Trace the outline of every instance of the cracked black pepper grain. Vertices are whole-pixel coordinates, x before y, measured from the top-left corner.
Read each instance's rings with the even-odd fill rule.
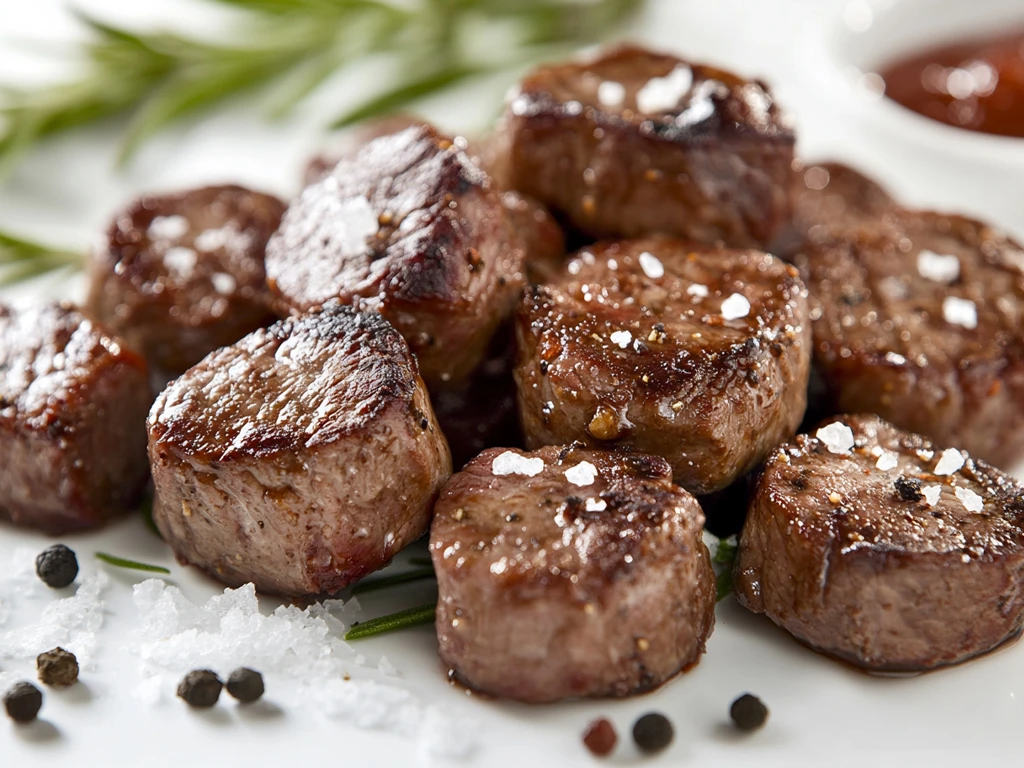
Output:
[[[35,720],[41,708],[43,699],[42,692],[31,683],[22,681],[17,683],[6,692],[3,697],[4,706],[9,717],[17,723],[28,723]]]
[[[659,713],[647,713],[638,719],[633,727],[633,738],[637,746],[642,752],[650,754],[662,751],[672,742],[674,735],[674,729],[668,718]]]
[[[243,667],[234,670],[227,680],[226,687],[229,694],[242,703],[251,703],[261,698],[265,690],[263,677],[258,671]]]
[[[177,695],[192,707],[197,708],[209,708],[214,706],[218,701],[223,685],[220,679],[212,670],[194,670],[185,675],[177,689]]]
[[[43,582],[52,588],[63,588],[72,584],[77,576],[79,568],[77,558],[73,550],[62,544],[57,544],[49,547],[39,554],[36,560],[36,573]]]
[[[900,497],[903,501],[912,502],[920,501],[923,497],[921,490],[922,484],[920,480],[915,478],[907,478],[901,475],[894,482],[895,487]]]
[[[75,654],[58,647],[52,650],[43,653],[36,657],[38,680],[49,686],[60,688],[67,687],[77,682],[79,674],[79,667]]]
[[[746,693],[735,700],[730,707],[730,717],[738,729],[745,731],[751,731],[761,728],[765,723],[768,717],[768,710],[761,700],[752,694]]]

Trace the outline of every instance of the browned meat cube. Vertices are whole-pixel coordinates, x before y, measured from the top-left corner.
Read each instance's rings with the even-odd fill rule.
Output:
[[[321,312],[279,322],[209,356],[167,387],[157,400],[149,416],[149,451],[156,491],[154,521],[181,561],[196,565],[231,587],[251,581],[261,591],[292,597],[333,593],[387,563],[394,554],[426,532],[434,499],[451,472],[450,456],[408,346],[394,328],[377,314],[331,305]]]
[[[484,452],[448,481],[436,505],[430,547],[438,578],[439,598],[436,623],[441,658],[468,686],[495,695],[533,703],[574,697],[624,696],[652,689],[698,661],[714,625],[715,579],[702,535],[703,515],[694,497],[672,484],[670,466],[657,457],[569,448],[546,447],[532,453],[496,448]]]
[[[954,449],[941,449],[925,439],[900,430],[874,416],[843,416],[779,448],[769,459],[755,491],[740,542],[735,583],[739,601],[754,612],[763,613],[806,644],[864,668],[882,671],[922,670],[957,663],[994,648],[1020,632],[1024,614],[1021,574],[1024,570],[1024,489],[1005,474]]]
[[[511,313],[526,280],[527,250],[538,237],[519,231],[530,218],[506,208],[502,196],[465,150],[465,141],[444,136],[429,126],[421,125],[373,140],[340,161],[331,173],[307,188],[288,209],[280,229],[267,246],[267,275],[283,310],[301,313],[334,300],[381,312],[403,334],[418,359],[425,380],[432,388],[463,385],[482,361],[494,332]]]
[[[152,398],[145,361],[123,343],[68,305],[52,305],[23,311],[0,307],[0,516],[54,535],[95,528],[138,504],[149,474],[145,448],[145,416]]]
[[[586,61],[543,67],[527,77],[510,99],[493,152],[494,174],[499,184],[529,194],[593,237],[632,237],[657,233],[679,236],[709,244],[720,242],[736,247],[767,247],[789,219],[794,134],[766,86],[728,72],[634,47],[622,47]]]
[[[285,206],[279,199],[235,186],[205,187],[176,194],[143,197],[115,216],[108,233],[108,248],[94,256],[88,311],[145,355],[158,382],[177,376],[213,350],[233,342],[272,319],[263,261],[266,242],[278,225]]]
[[[708,248],[660,238],[598,244],[580,251],[555,281],[526,295],[517,318],[519,359],[516,371],[520,415],[528,447],[577,441],[604,448],[624,446],[667,458],[677,482],[694,494],[717,492],[756,466],[776,444],[794,434],[804,413],[811,354],[806,292],[793,267],[760,252]]]

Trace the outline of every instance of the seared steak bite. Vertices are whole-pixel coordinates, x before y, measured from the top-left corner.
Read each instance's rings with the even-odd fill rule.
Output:
[[[879,183],[848,166],[834,161],[815,164],[806,164],[794,161],[794,199],[793,220],[778,238],[772,248],[772,252],[788,259],[798,252],[807,237],[824,229],[835,227],[854,227],[876,222],[897,209],[897,203]]]
[[[1019,633],[1024,616],[1024,489],[1002,472],[955,449],[941,449],[925,439],[900,430],[874,416],[843,416],[808,435],[801,435],[772,454],[760,478],[741,538],[736,570],[736,592],[740,602],[754,612],[763,613],[802,641],[822,651],[872,670],[921,670],[960,662],[995,647]]]
[[[181,373],[215,349],[231,343],[272,319],[263,263],[266,242],[278,226],[285,205],[276,198],[232,185],[196,189],[176,194],[143,197],[115,216],[108,232],[108,248],[95,254],[91,269],[91,286],[87,305],[89,312],[145,355],[156,379],[165,380]]]
[[[509,101],[494,149],[494,173],[499,183],[534,197],[593,237],[627,237],[660,233],[740,247],[766,247],[789,218],[794,135],[766,86],[722,70],[633,47],[621,47],[590,60],[543,67],[526,77]]]
[[[196,565],[231,587],[251,581],[262,591],[292,597],[335,592],[388,562],[394,554],[426,531],[434,498],[451,471],[450,456],[407,344],[383,317],[332,305],[320,313],[278,322],[210,355],[160,394],[149,416],[149,449],[156,491],[154,521],[181,561]]]
[[[98,527],[106,520],[134,507],[140,500],[149,474],[145,449],[145,416],[152,398],[145,361],[122,342],[72,308],[61,304],[26,310],[0,307],[0,517],[55,535]]]
[[[714,625],[715,580],[707,550],[701,539],[703,516],[694,498],[671,483],[671,468],[659,458],[637,454],[601,452],[574,447],[547,447],[532,453],[496,448],[485,451],[449,480],[436,504],[430,546],[438,581],[439,595],[436,624],[441,658],[467,686],[492,694],[527,702],[548,702],[571,697],[622,696],[649,690],[697,662]]]
[[[373,140],[340,162],[330,174],[306,189],[287,211],[280,229],[267,246],[267,271],[270,284],[285,309],[301,313],[333,300],[381,312],[405,337],[416,354],[425,380],[432,386],[453,386],[465,381],[482,360],[497,326],[510,314],[524,285],[528,240],[518,230],[523,217],[510,215],[490,179],[465,152],[464,140],[444,137],[428,126],[417,126]]]
[[[810,338],[805,289],[791,266],[760,252],[710,249],[667,239],[649,239],[599,244],[578,252],[555,282],[531,291],[522,303],[517,320],[519,359],[516,371],[520,414],[528,447],[581,441],[597,447],[626,446],[665,457],[673,467],[676,481],[692,493],[703,494],[722,489],[754,467],[780,441],[792,436],[804,413],[809,368]]]
[[[1004,234],[982,223],[959,216],[901,210],[887,214],[884,220],[858,226],[817,230],[794,260],[809,288],[813,322],[815,363],[825,384],[831,412],[874,412],[900,427],[924,435],[940,444],[957,446],[1000,467],[1010,468],[1024,453],[1024,250]]]

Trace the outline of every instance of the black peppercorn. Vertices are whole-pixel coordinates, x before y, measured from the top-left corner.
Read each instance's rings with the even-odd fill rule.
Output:
[[[41,691],[29,682],[18,682],[4,694],[3,701],[6,711],[10,718],[19,723],[28,723],[35,720],[42,705],[43,696]]]
[[[62,544],[57,544],[49,547],[39,554],[36,560],[36,573],[42,581],[52,588],[63,588],[68,586],[76,579],[78,572],[78,563],[74,551]]]
[[[638,748],[644,753],[656,753],[666,748],[674,738],[674,730],[670,721],[663,715],[659,713],[648,713],[639,718],[633,726],[633,738]]]
[[[47,685],[55,687],[67,687],[77,682],[79,673],[79,666],[74,654],[58,647],[52,650],[42,653],[37,658],[37,672],[39,680]]]
[[[903,501],[912,502],[920,501],[923,497],[921,490],[922,484],[920,480],[915,478],[907,478],[901,475],[894,482],[895,487],[900,497]]]
[[[753,731],[763,726],[768,716],[768,710],[759,698],[751,694],[747,693],[736,699],[732,704],[730,710],[730,716],[737,728],[744,731]]]
[[[209,708],[214,706],[218,701],[223,685],[220,679],[212,670],[194,670],[185,675],[177,689],[177,695],[184,700],[191,706],[197,708]]]
[[[227,680],[226,687],[231,696],[243,703],[249,703],[258,700],[263,694],[265,689],[262,675],[254,670],[242,667],[233,671]]]

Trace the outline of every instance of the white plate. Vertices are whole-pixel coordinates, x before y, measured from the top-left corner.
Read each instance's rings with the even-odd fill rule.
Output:
[[[952,765],[1019,762],[1019,728],[1024,719],[1024,648],[1014,646],[954,669],[913,678],[875,679],[813,654],[762,618],[745,613],[730,600],[719,606],[717,627],[699,667],[653,694],[622,701],[585,702],[533,708],[472,697],[446,683],[429,628],[364,641],[358,648],[372,668],[383,653],[401,672],[396,684],[454,719],[459,737],[477,741],[472,763],[489,766],[592,764],[578,737],[589,719],[605,714],[620,730],[620,746],[611,764],[692,765]],[[976,211],[1024,235],[1024,203],[1019,191],[1024,143],[972,136],[927,123],[866,95],[848,66],[873,64],[905,40],[917,43],[911,20],[924,18],[935,35],[961,29],[969,16],[975,29],[1024,18],[1018,0],[846,3],[811,0],[664,0],[654,3],[634,36],[645,42],[765,77],[797,118],[803,155],[835,156],[859,163],[912,203]],[[48,691],[43,722],[22,729],[0,721],[2,765],[180,765],[231,761],[256,767],[291,763],[402,766],[425,759],[414,738],[356,727],[350,721],[326,718],[307,705],[273,706],[283,690],[270,685],[267,704],[244,712],[224,700],[213,713],[188,712],[165,685],[161,704],[146,704],[139,696],[140,661],[129,649],[139,625],[130,590],[139,575],[107,568],[110,577],[94,666],[83,673],[84,685],[61,694]],[[288,195],[295,191],[302,161],[316,144],[318,122],[361,94],[351,80],[336,83],[292,121],[268,127],[243,105],[159,137],[125,173],[112,171],[114,136],[101,128],[57,140],[31,156],[0,192],[0,226],[86,244],[112,210],[138,191],[215,181],[238,181]],[[78,552],[86,573],[98,570],[90,554],[99,549],[169,566],[172,580],[193,600],[205,601],[219,586],[177,565],[139,521],[131,519],[98,534],[66,539]],[[0,34],[63,38],[72,31],[56,0],[1,4]],[[628,741],[634,717],[651,709],[666,712],[677,726],[674,745],[657,759],[640,758]],[[760,694],[772,710],[768,727],[741,738],[727,724],[728,703],[745,690]],[[449,127],[479,125],[495,101],[489,98],[439,100],[428,113]],[[0,529],[0,601],[11,602],[12,584],[2,574],[17,548],[43,549],[45,538],[6,527]],[[186,0],[147,3],[93,0],[88,7],[136,18],[171,18]],[[430,595],[422,585],[363,600],[367,617],[418,603]],[[33,596],[18,600],[0,633],[36,620],[53,597],[39,586]],[[34,302],[43,291],[75,295],[77,283],[59,279],[6,297]],[[30,659],[0,659],[0,678],[34,677]],[[0,51],[0,73],[30,74],[25,58],[7,47]],[[900,9],[924,7],[916,18]]]

